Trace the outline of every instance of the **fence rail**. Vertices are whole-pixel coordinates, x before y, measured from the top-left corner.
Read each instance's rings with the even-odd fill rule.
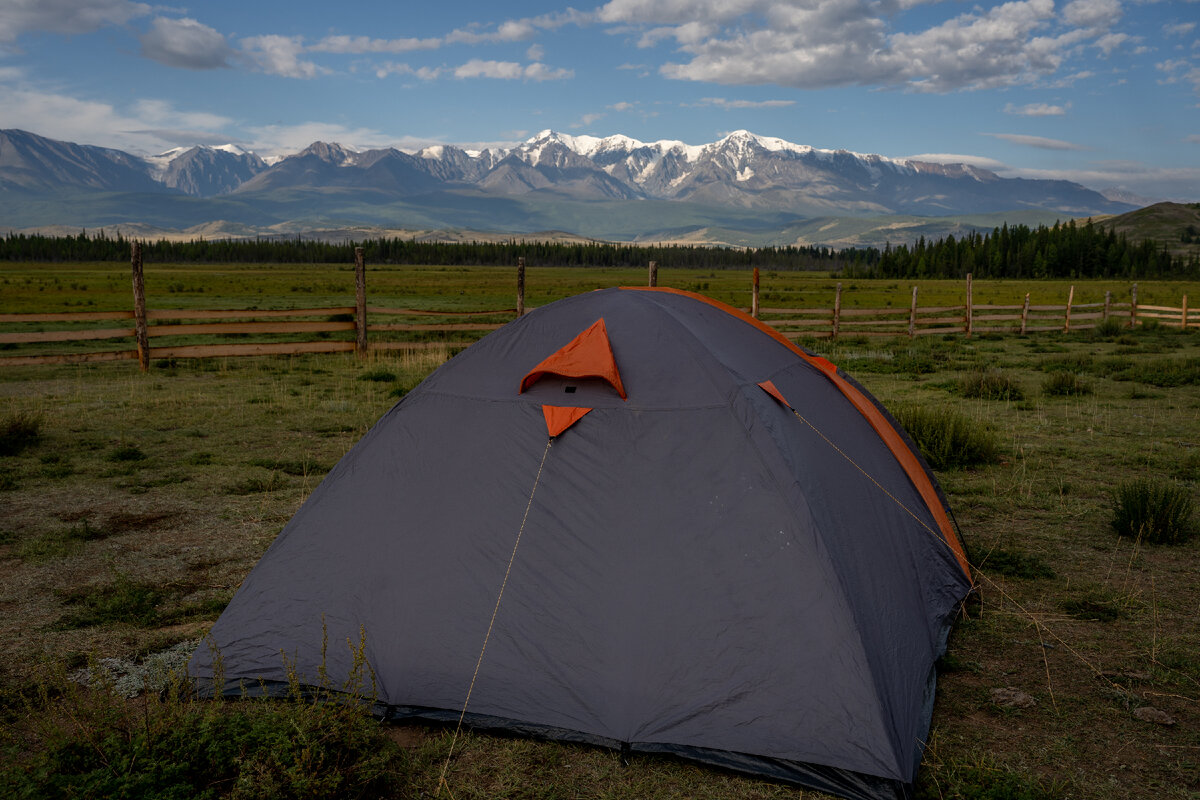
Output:
[[[467,345],[476,335],[488,332],[525,313],[525,259],[518,259],[516,308],[455,311],[368,306],[362,248],[355,248],[355,305],[285,309],[147,309],[140,246],[136,241],[131,250],[134,305],[133,310],[49,313],[0,313],[0,325],[10,327],[35,325],[50,329],[0,331],[0,347],[27,350],[32,346],[124,340],[126,348],[84,352],[39,352],[0,356],[0,366],[78,363],[136,360],[147,370],[151,358],[168,359],[280,354],[356,352],[361,356],[370,350],[410,350]],[[1114,302],[1110,291],[1102,302],[1074,303],[1075,287],[1071,286],[1064,304],[1031,304],[1028,293],[1021,304],[974,304],[972,298],[972,276],[967,275],[963,305],[920,306],[918,286],[913,286],[908,307],[842,308],[842,285],[838,283],[830,307],[759,307],[759,270],[753,269],[750,314],[789,339],[837,338],[843,336],[912,337],[943,334],[1067,332],[1093,328],[1112,318],[1131,328],[1147,322],[1189,330],[1200,326],[1200,320],[1190,317],[1186,294],[1179,307],[1138,304],[1136,283],[1131,286],[1129,302]],[[650,262],[648,285],[657,286],[657,264]],[[228,337],[257,337],[253,342],[229,342]],[[107,327],[84,327],[105,322],[126,323]],[[260,338],[282,336],[292,339],[265,341]],[[159,344],[174,336],[176,342]]]

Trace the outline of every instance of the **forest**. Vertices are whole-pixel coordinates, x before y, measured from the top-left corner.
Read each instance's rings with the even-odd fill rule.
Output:
[[[388,238],[335,242],[301,238],[262,238],[237,240],[143,241],[143,258],[150,263],[352,263],[355,247],[362,246],[367,264],[433,264],[450,266],[513,265],[523,256],[528,266],[634,267],[655,261],[661,268],[819,270],[851,277],[912,278],[960,278],[969,273],[981,278],[1175,278],[1200,276],[1200,256],[1179,257],[1149,239],[1138,242],[1090,221],[1082,225],[1070,221],[1052,226],[1003,225],[986,234],[978,232],[894,246],[838,249],[813,245],[749,248],[685,245],[642,246],[633,244],[532,242],[522,241],[447,243]],[[71,235],[10,234],[0,240],[0,261],[113,261],[129,259],[131,239],[99,232]]]

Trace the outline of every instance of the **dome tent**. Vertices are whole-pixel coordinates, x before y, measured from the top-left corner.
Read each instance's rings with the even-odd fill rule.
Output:
[[[471,687],[465,723],[642,752],[663,752],[855,798],[908,797],[928,732],[936,672],[951,622],[971,586],[967,562],[934,478],[892,419],[851,378],[743,313],[697,295],[668,289],[609,289],[579,295],[536,309],[454,356],[391,409],[331,471],[256,565],[191,661],[189,672],[212,691],[214,651],[225,690],[285,691],[290,671],[308,681],[348,674],[354,668],[351,649],[322,642],[360,641],[375,678],[378,703],[390,717],[457,721]]]

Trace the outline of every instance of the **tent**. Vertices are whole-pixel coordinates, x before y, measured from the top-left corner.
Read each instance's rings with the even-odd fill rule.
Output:
[[[375,674],[378,706],[394,719],[458,720],[469,695],[465,724],[643,752],[661,752],[856,798],[909,797],[931,718],[937,662],[959,605],[971,588],[970,570],[935,479],[893,419],[852,378],[742,312],[696,294],[660,288],[595,290],[538,308],[457,354],[397,403],[327,475],[254,568],[189,664],[201,687],[212,681],[218,652],[223,691],[285,691],[290,671],[305,683],[352,672],[356,642]]]

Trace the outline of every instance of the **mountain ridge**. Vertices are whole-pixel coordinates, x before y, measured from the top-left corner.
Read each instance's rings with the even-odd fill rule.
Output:
[[[822,149],[739,130],[702,146],[669,139],[646,143],[627,136],[574,136],[547,129],[512,147],[472,149],[440,144],[409,151],[392,147],[356,150],[334,142],[314,142],[299,152],[270,161],[235,145],[196,145],[145,158],[109,148],[55,141],[26,131],[0,129],[0,222],[15,227],[66,224],[96,227],[122,221],[183,229],[223,219],[239,225],[326,228],[368,226],[508,231],[563,230],[584,237],[637,239],[707,229],[757,230],[765,222],[781,231],[810,218],[909,216],[932,217],[1029,212],[1062,217],[1118,214],[1137,208],[1070,181],[1005,178],[980,167]],[[614,203],[636,203],[633,209],[618,208]]]

